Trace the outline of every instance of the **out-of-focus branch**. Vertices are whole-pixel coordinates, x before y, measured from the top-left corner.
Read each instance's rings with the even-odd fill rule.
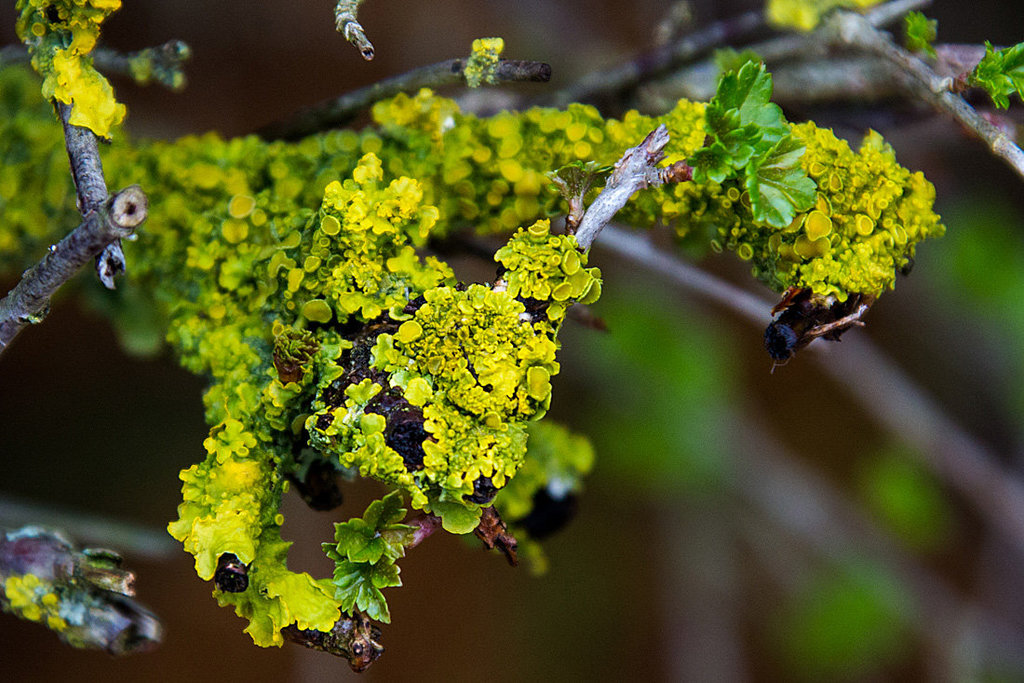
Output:
[[[751,454],[740,468],[736,468],[732,479],[737,495],[753,509],[755,519],[770,521],[804,543],[826,562],[841,565],[859,557],[867,557],[885,567],[906,587],[916,616],[911,620],[936,654],[948,654],[952,642],[965,627],[973,631],[985,663],[1000,670],[1024,671],[1024,640],[1016,629],[961,597],[954,588],[929,571],[879,529],[834,487],[789,456],[761,425],[750,425],[736,432],[744,453]],[[941,668],[947,674],[955,664],[947,661]]]
[[[282,139],[293,140],[348,123],[373,103],[394,96],[401,92],[412,92],[424,88],[433,88],[457,84],[465,84],[465,70],[468,60],[464,58],[457,58],[431,65],[425,66],[320,103],[304,110],[284,121],[273,123],[258,130],[257,134],[268,140]],[[498,82],[546,82],[550,80],[551,70],[550,65],[540,62],[513,60],[500,60],[494,75]]]
[[[365,60],[372,60],[375,54],[373,45],[368,39],[362,26],[357,19],[358,6],[365,0],[339,0],[334,11],[337,31],[343,35],[345,39],[358,49]]]
[[[993,154],[1003,159],[1020,176],[1024,179],[1024,153],[1005,132],[982,116],[959,95],[950,91],[954,81],[950,78],[941,76],[919,59],[897,45],[884,33],[874,27],[861,16],[850,12],[836,12],[827,19],[823,28],[832,43],[858,48],[884,59],[908,76],[907,82],[917,96],[933,107],[949,115],[976,135],[987,145]]]
[[[136,524],[61,507],[50,503],[42,504],[12,497],[3,494],[0,498],[0,528],[16,528],[28,525],[34,525],[58,529],[83,542],[118,548],[131,556],[155,561],[168,559],[180,553],[180,546],[161,528],[150,528]]]
[[[757,11],[708,25],[672,44],[638,56],[619,66],[593,72],[542,102],[554,106],[564,106],[570,102],[592,100],[603,95],[624,92],[678,69],[690,73],[690,69],[681,68],[720,46],[741,46],[746,39],[756,35],[764,27],[763,12]],[[820,51],[824,43],[820,30],[804,34],[788,34],[747,46],[769,63]],[[898,20],[908,12],[929,5],[932,0],[896,0],[871,9],[863,18],[873,26],[883,26]],[[718,68],[711,59],[701,61],[698,68],[702,79],[711,79],[711,95],[718,77]],[[673,75],[667,80],[671,84],[686,79]]]
[[[999,529],[1024,554],[1024,485],[985,445],[960,427],[905,374],[861,335],[847,335],[837,353],[819,341],[809,347],[825,372],[847,389],[865,411],[897,439],[913,447],[912,451],[930,471],[952,490],[958,491],[993,529]],[[687,263],[659,251],[641,236],[612,228],[605,230],[599,245],[634,263],[662,274],[674,282],[739,314],[761,327],[769,321],[773,302],[729,285]]]
[[[191,50],[188,45],[179,40],[173,40],[160,45],[129,53],[124,53],[101,46],[95,48],[91,54],[96,68],[103,73],[127,77],[143,86],[155,81],[166,88],[177,91],[185,87],[186,83],[184,64],[191,56]],[[0,49],[0,67],[10,64],[29,63],[30,57],[28,50],[24,45],[8,45]]]
[[[0,533],[0,607],[23,618],[41,623],[57,633],[62,640],[75,647],[105,650],[115,656],[152,649],[161,641],[162,627],[156,616],[134,601],[134,575],[121,567],[121,558],[113,551],[90,549],[78,551],[60,534],[36,526]]]
[[[545,105],[563,107],[572,102],[584,102],[603,94],[610,94],[629,89],[643,81],[702,55],[716,47],[746,39],[764,27],[763,11],[751,11],[733,18],[712,23],[674,42],[637,56],[615,67],[590,72],[571,85],[559,91],[549,98],[542,98]]]

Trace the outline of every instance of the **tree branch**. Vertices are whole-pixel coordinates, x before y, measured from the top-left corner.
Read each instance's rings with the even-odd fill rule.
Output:
[[[431,65],[425,66],[320,103],[304,110],[284,121],[272,123],[258,130],[257,134],[265,140],[295,140],[331,128],[343,126],[375,102],[394,96],[402,92],[413,92],[423,88],[436,88],[448,85],[465,84],[465,69],[468,59],[456,58]],[[499,60],[495,78],[501,82],[548,82],[551,76],[551,68],[547,63],[517,60]]]
[[[908,76],[907,83],[920,98],[930,105],[952,117],[986,143],[992,153],[1005,161],[1020,177],[1024,179],[1024,153],[1007,134],[982,116],[959,95],[949,92],[954,80],[939,76],[936,72],[919,59],[897,45],[884,33],[874,27],[861,16],[850,12],[836,12],[827,20],[824,28],[833,43],[857,48],[879,56]]]
[[[604,94],[610,94],[630,89],[641,82],[706,53],[718,46],[744,39],[764,28],[763,11],[758,10],[745,13],[732,18],[712,23],[670,44],[639,55],[613,68],[592,71],[544,101],[546,105],[561,108],[572,102],[586,102]]]
[[[82,224],[57,244],[52,246],[40,262],[27,271],[20,282],[0,303],[0,354],[27,324],[40,322],[48,311],[50,299],[56,291],[90,260],[99,255],[116,240],[129,236],[147,215],[147,199],[140,187],[133,185],[122,190],[89,212]]]
[[[121,558],[111,551],[91,549],[77,550],[61,534],[36,527],[24,528],[0,534],[0,606],[23,618],[43,623],[56,632],[68,644],[81,648],[103,649],[111,654],[120,655],[152,649],[160,642],[163,628],[155,615],[134,601],[134,574],[120,567]]]
[[[363,28],[357,18],[358,7],[365,0],[339,0],[334,11],[337,31],[343,35],[348,41],[358,49],[365,60],[372,60],[375,54],[373,46],[366,36]]]
[[[186,83],[184,64],[191,56],[191,50],[187,44],[179,40],[173,40],[160,45],[129,53],[124,53],[102,46],[96,47],[91,53],[96,69],[107,74],[128,77],[142,86],[154,81],[166,88],[177,91],[185,87]],[[26,46],[13,44],[0,48],[0,67],[10,64],[29,63],[31,58]]]
[[[805,102],[831,98],[850,89],[849,97],[862,98],[871,84],[882,81],[884,86],[880,95],[870,93],[873,99],[884,95],[886,90],[893,88],[890,69],[829,55],[827,59],[821,59],[828,44],[825,26],[809,33],[791,33],[745,46],[763,59],[772,72],[775,86],[773,101],[792,101]],[[641,109],[663,111],[682,97],[694,100],[707,100],[714,94],[721,71],[713,59],[708,58],[687,66],[682,66],[663,78],[645,84],[636,95]],[[876,7],[862,16],[871,26],[883,26],[899,19],[908,12],[930,4],[930,0],[898,0]]]
[[[584,251],[590,248],[597,236],[636,191],[668,182],[682,182],[692,180],[692,169],[684,162],[678,162],[666,168],[659,168],[655,166],[663,159],[663,151],[670,139],[667,127],[663,124],[647,135],[640,144],[627,150],[615,165],[614,169],[603,190],[587,209],[579,223],[576,239],[580,249]]]
[[[148,199],[138,185],[129,186],[112,196],[108,196],[96,136],[90,129],[70,124],[71,106],[58,102],[57,109],[63,125],[70,166],[77,193],[77,206],[84,219],[80,225],[56,245],[52,245],[41,261],[26,272],[12,291],[0,301],[0,354],[27,324],[40,322],[46,315],[52,295],[94,256],[98,274],[105,287],[114,288],[114,276],[124,271],[125,263],[119,240],[131,236],[147,216]]]

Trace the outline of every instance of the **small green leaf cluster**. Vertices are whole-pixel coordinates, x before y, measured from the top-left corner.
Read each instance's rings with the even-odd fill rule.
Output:
[[[927,18],[923,13],[916,11],[911,11],[904,18],[904,24],[905,42],[907,49],[913,52],[922,52],[932,57],[936,57],[936,52],[932,44],[937,37],[937,20]]]
[[[779,106],[771,102],[772,81],[761,62],[746,62],[740,69],[724,73],[720,79],[716,94],[708,105],[705,113],[707,130],[710,142],[691,156],[689,162],[694,168],[694,180],[699,183],[721,183],[736,176],[742,179],[748,193],[754,220],[778,227],[787,225],[797,212],[809,208],[814,199],[814,184],[799,165],[803,147],[790,136],[790,128]]]
[[[340,602],[343,610],[351,614],[356,607],[375,620],[390,623],[390,613],[385,599],[380,589],[400,585],[399,570],[395,562],[405,554],[405,547],[414,541],[414,527],[398,523],[404,518],[406,511],[402,506],[401,496],[396,490],[370,504],[362,517],[335,524],[335,539],[333,543],[323,543],[326,554],[336,563],[334,574],[335,596]]]
[[[981,88],[987,92],[996,106],[1004,109],[1009,107],[1009,96],[1015,93],[1024,100],[1024,42],[998,51],[986,40],[986,53],[970,75],[968,81],[970,85]]]

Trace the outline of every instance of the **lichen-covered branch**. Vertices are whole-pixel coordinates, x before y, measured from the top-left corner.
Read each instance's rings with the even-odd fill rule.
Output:
[[[365,0],[339,0],[334,11],[337,31],[343,35],[350,43],[358,49],[365,60],[372,60],[374,56],[374,47],[365,34],[364,29],[357,19],[358,6]]]
[[[826,29],[834,43],[855,47],[872,53],[886,60],[908,76],[908,84],[923,101],[953,118],[971,131],[987,145],[993,154],[1004,160],[1020,177],[1024,179],[1024,153],[1007,133],[983,117],[959,95],[949,91],[953,86],[953,79],[942,77],[922,61],[897,45],[884,33],[874,27],[860,15],[848,12],[837,12],[826,20]]]
[[[155,81],[167,89],[177,91],[183,89],[187,83],[183,65],[191,56],[191,51],[188,45],[179,40],[172,40],[163,44],[128,53],[123,53],[105,46],[97,46],[91,53],[96,68],[103,73],[130,78],[138,84],[143,86]],[[0,49],[0,66],[30,62],[30,54],[28,49],[21,45],[8,45]]]
[[[672,68],[705,54],[716,47],[749,38],[764,27],[763,11],[751,11],[732,18],[712,23],[676,41],[635,57],[617,66],[596,70],[585,75],[569,86],[546,98],[540,98],[545,104],[562,108],[572,102],[588,102],[603,94],[613,94],[633,87]]]
[[[418,68],[404,74],[379,81],[371,85],[307,108],[285,121],[271,124],[260,129],[257,134],[267,140],[294,140],[332,128],[343,126],[371,105],[403,92],[415,92],[423,88],[434,88],[466,83],[466,68],[469,61],[465,58],[455,58],[431,65]],[[497,82],[548,82],[551,76],[551,68],[547,63],[519,60],[503,60],[498,61],[494,75]]]
[[[32,526],[0,532],[0,608],[28,620],[38,622],[54,631],[63,641],[77,648],[101,649],[115,655],[146,651],[160,643],[163,628],[157,617],[134,600],[134,575],[121,567],[121,559],[114,551],[95,549],[76,550],[68,540],[56,532]]]

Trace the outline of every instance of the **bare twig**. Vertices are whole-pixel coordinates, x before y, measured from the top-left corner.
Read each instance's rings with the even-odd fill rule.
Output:
[[[708,25],[672,44],[638,56],[619,66],[592,72],[542,102],[561,108],[570,102],[591,101],[601,96],[630,90],[705,55],[715,48],[724,45],[738,45],[755,34],[764,27],[763,12],[755,11]],[[822,43],[821,36],[816,32],[805,34],[784,35],[749,47],[768,62],[820,49]],[[874,8],[863,16],[874,26],[885,25],[899,19],[908,12],[929,5],[932,0],[897,0]],[[704,64],[713,81],[717,81],[718,68],[709,59]]]
[[[544,98],[544,103],[550,106],[563,107],[572,102],[586,102],[600,95],[614,93],[630,89],[639,83],[704,54],[718,46],[746,38],[764,27],[763,11],[751,11],[733,18],[713,23],[677,41],[638,56],[616,67],[591,72],[549,98]]]
[[[132,185],[124,189],[90,211],[81,225],[50,249],[40,262],[25,273],[21,281],[0,303],[0,354],[27,324],[38,322],[47,314],[50,299],[57,290],[91,259],[101,254],[113,241],[130,235],[147,215],[147,198],[138,186]]]
[[[911,452],[944,484],[964,496],[992,528],[1001,530],[1024,554],[1024,486],[1015,474],[1000,464],[1000,458],[946,415],[911,379],[862,337],[844,337],[841,353],[829,353],[826,346],[812,343],[810,347],[823,370],[844,386],[865,410],[896,439],[913,447]],[[664,275],[676,283],[736,312],[759,326],[767,324],[773,302],[730,285],[682,261],[658,251],[641,236],[610,228],[605,230],[599,245],[630,261]]]
[[[670,140],[667,127],[663,124],[647,135],[640,144],[627,150],[619,160],[601,193],[587,209],[579,223],[576,239],[580,249],[584,251],[588,250],[600,232],[636,191],[668,182],[682,182],[692,179],[692,169],[682,161],[665,168],[655,166],[663,159],[663,150]]]
[[[64,641],[75,647],[102,649],[112,654],[119,655],[151,649],[161,641],[162,627],[155,615],[134,601],[134,575],[120,566],[121,558],[113,551],[89,549],[78,551],[60,534],[37,527],[26,527],[0,534],[0,606],[24,618],[46,623],[57,632]]]
[[[363,28],[357,18],[358,7],[365,0],[339,0],[334,11],[337,31],[343,35],[348,41],[358,49],[365,60],[372,60],[375,54],[373,46],[366,36]]]
[[[347,659],[354,672],[363,672],[384,653],[384,648],[378,642],[382,631],[363,614],[357,611],[352,615],[343,613],[330,632],[302,629],[293,624],[282,629],[281,634],[290,641],[318,651],[326,652]]]
[[[824,29],[834,43],[858,48],[876,55],[886,60],[908,76],[908,84],[920,98],[933,107],[952,117],[986,143],[993,154],[1003,159],[1020,176],[1024,179],[1024,153],[1006,133],[982,116],[959,95],[950,92],[953,82],[951,78],[943,78],[921,60],[897,45],[884,33],[874,27],[861,16],[850,12],[837,12],[827,20]]]
[[[183,65],[191,57],[191,51],[187,44],[179,40],[173,40],[160,45],[129,53],[123,53],[100,45],[90,53],[98,70],[107,74],[127,77],[144,86],[152,81],[172,90],[181,90],[186,83]],[[8,45],[0,49],[0,67],[10,64],[29,63],[30,57],[27,47],[23,45]]]
[[[46,316],[52,295],[87,262],[95,256],[97,272],[105,286],[113,288],[115,275],[124,271],[124,257],[119,240],[131,236],[147,215],[147,197],[138,185],[129,186],[112,196],[108,196],[95,134],[90,130],[70,123],[71,106],[58,102],[57,108],[64,127],[66,146],[77,195],[78,208],[84,219],[80,225],[56,245],[52,245],[41,261],[26,272],[19,283],[0,303],[0,354],[27,324],[39,322]]]
[[[764,60],[772,72],[775,85],[773,100],[806,102],[834,98],[849,91],[848,97],[859,98],[866,95],[875,100],[893,87],[891,70],[872,63],[867,64],[831,55],[822,60],[828,44],[825,33],[826,29],[822,27],[812,32],[787,34],[745,46]],[[708,100],[714,93],[721,70],[713,59],[707,58],[688,66],[681,62],[680,67],[664,78],[644,84],[636,95],[641,109],[663,111],[681,97],[696,100]],[[884,26],[901,18],[908,12],[930,4],[930,0],[899,0],[876,7],[862,16],[871,26]],[[874,93],[870,86],[881,81],[883,86],[879,95]]]
[[[465,69],[468,59],[456,58],[410,71],[313,106],[302,111],[287,120],[271,124],[260,129],[257,134],[268,140],[282,139],[293,140],[321,131],[346,124],[373,103],[393,96],[401,92],[413,92],[423,88],[434,88],[456,84],[465,84]],[[551,76],[551,67],[546,63],[517,60],[500,60],[495,75],[498,82],[547,82]]]

